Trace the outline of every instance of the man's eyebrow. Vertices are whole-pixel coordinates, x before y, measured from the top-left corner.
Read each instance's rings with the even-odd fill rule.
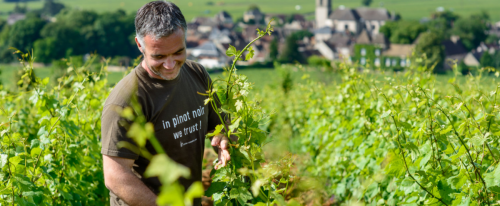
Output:
[[[165,56],[164,54],[151,54],[152,57],[156,57]],[[183,47],[181,48],[175,52],[173,53],[177,53],[182,51],[185,50],[185,47]]]
[[[174,53],[176,53],[180,52],[186,49],[184,48],[186,47],[183,47],[181,48]]]

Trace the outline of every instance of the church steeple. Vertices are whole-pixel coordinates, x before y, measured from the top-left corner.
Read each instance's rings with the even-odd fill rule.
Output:
[[[331,12],[331,0],[316,0],[316,12],[315,10],[316,16],[316,26],[317,28],[321,28],[325,26],[325,23],[329,16]]]

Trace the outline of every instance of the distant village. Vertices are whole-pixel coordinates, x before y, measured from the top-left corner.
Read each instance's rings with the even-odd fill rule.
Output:
[[[255,43],[255,57],[249,61],[241,64],[251,65],[259,62],[263,63],[269,60],[270,48],[271,41],[276,40],[279,46],[278,51],[282,51],[285,46],[286,36],[298,31],[305,30],[315,34],[310,37],[305,37],[297,42],[299,46],[299,51],[305,59],[313,55],[320,56],[332,61],[357,61],[362,65],[366,64],[368,57],[374,57],[373,62],[374,66],[382,66],[386,67],[395,66],[405,67],[411,64],[410,58],[419,38],[411,44],[391,44],[385,36],[378,29],[387,23],[385,22],[398,20],[398,16],[383,8],[348,8],[341,6],[332,11],[331,0],[316,0],[315,20],[307,21],[303,15],[295,14],[292,19],[287,22],[286,14],[264,14],[257,8],[246,11],[243,15],[244,22],[253,22],[250,25],[239,21],[239,25],[234,25],[232,16],[224,11],[217,13],[213,18],[199,17],[188,23],[187,45],[190,59],[196,60],[208,68],[217,68],[222,67],[230,62],[224,53],[230,44],[241,50],[245,45],[256,37],[256,28],[264,29],[267,22],[273,19],[274,31],[271,36],[266,36]],[[468,66],[472,67],[479,66],[481,57],[486,52],[493,54],[499,49],[499,43],[487,44],[483,42],[480,46],[472,51],[467,51],[458,36],[454,36],[441,42],[445,51],[446,61],[462,61]],[[490,25],[488,33],[500,36],[500,22]],[[372,46],[376,49],[366,49],[359,45]],[[243,28],[238,32],[233,28]]]
[[[297,49],[304,61],[313,56],[330,61],[337,61],[356,62],[363,66],[368,64],[378,67],[396,67],[403,68],[412,64],[411,57],[420,39],[420,35],[410,44],[401,44],[391,43],[384,33],[380,32],[380,28],[389,22],[398,20],[399,16],[383,8],[370,8],[366,7],[348,8],[341,5],[333,9],[332,0],[315,0],[316,7],[314,20],[306,20],[306,16],[299,14],[285,14],[263,13],[256,5],[243,13],[242,19],[236,21],[227,11],[221,11],[212,17],[197,17],[189,22],[186,40],[187,44],[188,59],[196,60],[208,68],[220,68],[231,63],[225,52],[230,45],[235,46],[239,51],[257,36],[256,29],[264,29],[269,21],[273,18],[274,31],[271,36],[267,36],[254,43],[254,58],[248,61],[240,61],[241,65],[251,66],[268,64],[276,59],[276,52],[281,53],[286,49],[286,41],[287,37],[298,32],[309,33],[296,40]],[[498,39],[490,43],[481,42],[477,48],[466,49],[459,36],[452,35],[441,42],[444,49],[445,62],[460,62],[470,67],[480,67],[482,56],[487,53],[493,56],[500,47]],[[500,22],[488,24],[487,34],[495,36],[500,40]],[[25,14],[13,13],[8,17],[7,24],[12,25],[16,22],[25,18]],[[55,22],[54,17],[47,21]],[[449,69],[449,63],[443,66]]]

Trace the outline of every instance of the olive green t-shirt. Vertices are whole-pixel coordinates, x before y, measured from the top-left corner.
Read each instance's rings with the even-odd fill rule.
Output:
[[[180,178],[180,183],[187,189],[194,181],[201,181],[202,175],[202,166],[205,138],[207,131],[213,130],[221,121],[210,105],[204,105],[204,101],[207,97],[197,93],[206,93],[208,86],[211,81],[207,72],[200,64],[187,60],[180,70],[179,76],[175,79],[170,81],[152,78],[142,66],[138,66],[118,83],[107,98],[103,110],[101,123],[102,145],[101,153],[105,155],[133,159],[135,160],[133,170],[138,176],[154,193],[158,194],[161,184],[157,178],[141,178],[149,162],[150,161],[127,149],[118,147],[117,143],[121,141],[127,141],[134,144],[133,140],[127,137],[125,128],[123,124],[123,120],[116,111],[117,107],[127,107],[134,94],[142,108],[142,112],[147,120],[154,125],[156,137],[169,157],[175,161],[189,168],[191,172],[191,179]],[[111,192],[111,205],[127,205]],[[152,155],[157,154],[152,146],[148,141],[146,148]],[[196,199],[193,205],[201,205],[200,199]]]

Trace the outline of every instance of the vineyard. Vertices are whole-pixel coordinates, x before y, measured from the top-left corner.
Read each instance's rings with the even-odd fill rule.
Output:
[[[250,80],[236,69],[236,61],[247,51],[245,58],[251,58],[252,48],[248,46],[241,52],[230,46],[227,55],[235,57],[235,63],[216,79],[206,94],[206,103],[230,117],[230,124],[218,126],[208,137],[223,133],[234,138],[231,144],[231,163],[217,170],[212,169],[217,162],[208,154],[204,167],[208,171],[203,183],[194,184],[185,192],[175,180],[189,175],[189,170],[169,159],[159,146],[156,155],[147,157],[152,161],[145,174],[159,177],[163,184],[158,204],[190,205],[193,198],[204,196],[204,204],[223,205],[456,205],[500,205],[500,130],[498,84],[497,80],[500,73],[487,69],[480,69],[467,76],[457,72],[447,80],[432,74],[432,68],[427,66],[425,58],[416,58],[413,65],[403,72],[398,73],[363,69],[356,66],[342,63],[331,69],[307,67],[300,65],[274,65],[279,74],[271,85],[253,85]],[[0,152],[0,205],[108,205],[109,193],[104,184],[100,139],[100,122],[102,107],[111,89],[106,83],[106,66],[98,72],[90,72],[85,66],[70,69],[54,83],[35,77],[29,54],[21,54],[24,70],[14,90],[0,90],[0,134],[2,138]],[[129,134],[141,147],[147,140],[155,144],[154,129],[139,113],[136,106],[122,110],[123,117],[133,122],[130,126]],[[336,77],[330,82],[317,81],[308,74],[313,71]],[[304,74],[300,81],[290,77],[298,71]],[[259,37],[267,35],[270,30],[259,31]]]

